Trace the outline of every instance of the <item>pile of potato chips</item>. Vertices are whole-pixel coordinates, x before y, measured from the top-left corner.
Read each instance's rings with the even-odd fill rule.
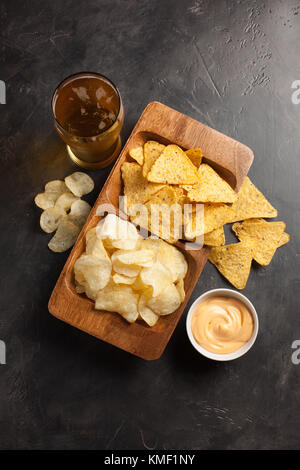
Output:
[[[264,266],[269,264],[277,248],[289,241],[289,235],[284,232],[286,225],[282,222],[266,222],[263,218],[272,218],[278,215],[277,211],[246,176],[238,194],[211,166],[202,162],[202,151],[198,148],[185,151],[175,145],[163,145],[154,141],[147,141],[144,146],[131,149],[129,153],[134,162],[126,161],[121,168],[125,194],[127,201],[127,211],[133,223],[173,243],[179,239],[178,233],[183,233],[182,239],[193,240],[200,236],[204,236],[204,244],[213,247],[209,259],[228,280],[238,289],[245,288],[253,259]],[[160,214],[159,227],[151,227],[151,217],[144,218],[131,209],[137,203],[145,205],[149,214],[155,204],[172,206],[176,203],[180,214],[187,203],[193,208],[179,220],[183,220],[183,229],[179,231],[174,218],[169,238],[164,237],[164,213]],[[243,221],[241,224],[234,223],[233,230],[241,242],[225,246],[224,224]],[[204,207],[203,224],[196,224],[197,207],[200,203]]]
[[[150,326],[154,326],[160,316],[169,315],[178,308],[185,298],[184,281],[187,270],[187,263],[183,254],[175,247],[158,238],[143,239],[133,224],[122,219],[113,214],[109,214],[104,218],[97,225],[86,233],[86,250],[75,262],[74,269],[76,289],[77,293],[85,293],[87,297],[94,301],[96,309],[119,313],[124,318],[131,323],[139,319],[143,320]]]
[[[45,186],[45,191],[37,195],[34,200],[36,205],[43,210],[40,219],[40,225],[43,231],[50,233],[57,231],[50,241],[48,247],[55,252],[63,252],[69,249],[75,242],[91,210],[91,206],[85,201],[80,198],[94,189],[94,182],[88,175],[82,172],[76,172],[66,177],[64,181],[56,180],[48,182]]]

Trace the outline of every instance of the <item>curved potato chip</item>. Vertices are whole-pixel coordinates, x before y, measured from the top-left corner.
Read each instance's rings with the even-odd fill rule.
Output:
[[[81,172],[75,172],[65,178],[65,183],[68,188],[75,196],[80,197],[93,191],[94,187],[94,183],[92,179],[85,173]]]
[[[61,194],[60,193],[52,192],[43,192],[45,193],[41,193],[37,194],[34,200],[35,204],[40,208],[44,210],[54,207],[56,201]]]
[[[110,277],[112,268],[110,259],[107,257],[101,258],[91,255],[87,254],[83,254],[75,261],[74,268],[75,278],[79,284],[86,285],[93,291],[97,291],[104,288],[108,284]]]
[[[121,274],[129,277],[133,277],[135,278],[139,273],[141,268],[140,266],[124,264],[125,263],[120,262],[119,257],[121,255],[128,252],[121,250],[116,250],[112,255],[111,259],[114,271],[119,274]]]
[[[103,244],[102,240],[98,239],[96,236],[92,236],[87,238],[86,247],[86,254],[94,256],[98,258],[106,259],[110,259]]]
[[[139,295],[133,292],[130,286],[121,285],[111,286],[110,285],[105,288],[99,291],[97,294],[95,305],[95,308],[99,310],[104,310],[118,313],[131,324],[137,319],[139,314],[137,307]]]
[[[158,260],[155,264],[148,268],[143,268],[140,273],[140,277],[142,282],[146,285],[152,287],[153,291],[153,298],[159,295],[161,291],[163,291],[171,282],[170,275],[170,271],[167,270]]]
[[[44,232],[49,233],[51,233],[57,229],[61,218],[66,215],[65,211],[62,208],[58,207],[53,207],[47,209],[42,212],[40,219],[40,226]]]
[[[183,279],[180,279],[175,285],[177,289],[180,296],[180,299],[182,303],[185,299],[185,294],[184,283]]]
[[[155,297],[153,297],[147,302],[147,306],[157,314],[162,316],[164,315],[168,315],[174,312],[180,306],[181,302],[180,295],[175,285],[172,282],[168,287],[161,291],[159,295]]]
[[[143,292],[139,299],[138,306],[138,311],[142,319],[151,327],[155,325],[159,318],[159,316],[155,313],[147,306],[147,302],[150,300],[151,296],[151,291],[152,290]]]
[[[135,282],[135,278],[133,277],[129,277],[121,274],[115,273],[112,277],[114,283],[117,284],[126,284],[131,285]]]
[[[65,192],[59,196],[55,203],[55,206],[64,209],[67,213],[71,208],[71,207],[74,202],[79,200],[79,198],[75,196],[70,192]]]
[[[63,252],[69,249],[75,242],[80,232],[80,228],[71,222],[67,220],[67,217],[63,217],[60,221],[57,230],[55,234],[49,242],[48,246],[51,251],[58,252]]]
[[[64,182],[65,181],[58,180],[54,180],[49,182],[45,185],[45,192],[56,192],[61,194],[65,192],[68,192],[68,189]]]
[[[70,221],[82,228],[86,221],[89,214],[91,210],[91,206],[85,201],[78,199],[72,203],[70,212],[68,216]]]
[[[114,214],[109,214],[97,224],[97,237],[101,239],[107,239],[111,240],[111,246],[115,248],[126,250],[131,250],[135,249],[141,237],[138,233],[136,227],[131,223],[119,217]]]
[[[119,254],[118,258],[121,263],[128,265],[132,265],[132,264],[143,267],[151,267],[154,263],[156,259],[156,253],[152,250],[146,249],[144,250],[133,250],[125,252]]]
[[[185,258],[182,252],[175,247],[170,245],[166,242],[160,239],[150,238],[141,241],[142,248],[154,249],[158,250],[157,258],[160,263],[169,271],[171,280],[172,282],[176,282],[179,280],[184,278],[186,274],[188,266]]]

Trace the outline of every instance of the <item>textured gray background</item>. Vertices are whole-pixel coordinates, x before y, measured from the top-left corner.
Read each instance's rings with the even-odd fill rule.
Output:
[[[291,103],[291,83],[299,78],[300,1],[248,1],[94,0],[32,1],[3,0],[0,5],[0,78],[7,83],[7,105],[0,105],[0,161],[1,188],[0,279],[1,285],[0,338],[7,343],[7,365],[0,365],[0,448],[69,449],[81,448],[130,449],[155,448],[164,449],[231,449],[300,448],[300,367],[291,363],[291,342],[300,338],[299,202],[300,107]],[[231,363],[219,364],[200,358],[187,341],[183,316],[162,358],[153,362],[146,362],[101,342],[51,317],[47,309],[48,297],[69,254],[54,254],[47,249],[48,236],[39,229],[39,209],[33,206],[33,198],[48,180],[64,177],[75,169],[68,159],[63,145],[55,133],[51,120],[50,101],[53,89],[66,75],[83,70],[102,72],[116,82],[124,99],[126,118],[123,135],[124,142],[145,105],[152,100],[159,100],[245,143],[254,150],[255,160],[249,175],[279,211],[279,220],[285,221],[293,240],[277,252],[270,267],[253,267],[245,292],[257,307],[261,326],[256,345],[246,357]],[[189,302],[208,289],[230,285],[208,263]],[[109,168],[92,174],[97,186],[88,200],[94,201],[109,172]]]

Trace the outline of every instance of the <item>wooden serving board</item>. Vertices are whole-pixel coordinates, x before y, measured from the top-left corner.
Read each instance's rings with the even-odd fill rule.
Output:
[[[248,147],[185,115],[158,102],[152,102],[146,107],[118,158],[77,240],[63,269],[54,289],[49,302],[49,311],[56,317],[100,339],[147,360],[154,360],[161,356],[182,314],[207,260],[209,249],[205,247],[198,250],[186,251],[184,243],[179,242],[175,244],[184,254],[188,263],[188,270],[185,279],[185,286],[186,296],[185,300],[175,312],[159,319],[155,326],[150,328],[142,320],[129,325],[119,314],[94,309],[94,302],[83,295],[77,294],[75,290],[73,270],[74,263],[85,249],[85,233],[98,223],[100,219],[96,214],[97,207],[101,204],[107,204],[108,209],[113,206],[118,214],[118,199],[122,192],[122,184],[120,168],[122,164],[128,157],[128,153],[130,149],[143,144],[148,140],[156,140],[164,144],[174,143],[185,149],[199,147],[203,150],[205,161],[214,167],[235,190],[239,189],[252,163],[254,156],[252,151]]]

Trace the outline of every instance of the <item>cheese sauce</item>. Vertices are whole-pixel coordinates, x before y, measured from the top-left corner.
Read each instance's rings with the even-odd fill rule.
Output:
[[[237,350],[251,338],[254,328],[254,323],[252,315],[244,303],[237,299],[230,297],[212,297],[202,302],[196,307],[192,317],[191,328],[194,337],[198,344],[208,351],[218,354],[225,354],[233,352]]]

